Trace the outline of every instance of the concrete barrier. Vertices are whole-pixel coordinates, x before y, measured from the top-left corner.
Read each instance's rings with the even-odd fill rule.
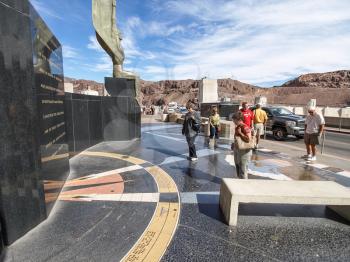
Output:
[[[223,139],[224,138],[228,139],[232,141],[234,140],[234,132],[235,130],[233,121],[227,121],[223,120],[219,123],[221,124],[221,130],[220,135]]]
[[[350,118],[350,108],[343,108],[342,107],[341,112],[340,114],[342,118]]]
[[[167,114],[162,114],[161,119],[162,122],[168,122],[169,120],[169,115]]]
[[[169,113],[169,122],[171,122],[176,123],[178,119],[179,117],[180,119],[182,115],[180,114],[175,113],[171,113],[170,115]]]
[[[234,125],[233,121],[221,120],[220,121],[220,126],[221,130],[220,134],[220,138],[223,138],[228,139],[233,141],[234,137]],[[209,119],[204,117],[201,118],[202,124],[202,131],[204,134],[204,136],[208,137],[210,136]]]

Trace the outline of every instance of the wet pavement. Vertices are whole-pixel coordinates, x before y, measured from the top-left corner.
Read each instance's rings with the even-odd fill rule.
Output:
[[[204,137],[200,136],[196,142],[199,160],[195,162],[189,162],[187,144],[181,133],[181,126],[174,124],[151,123],[142,125],[142,141],[124,142],[104,142],[71,159],[71,174],[49,219],[7,249],[5,261],[121,261],[188,261],[350,261],[350,224],[324,206],[253,204],[242,204],[239,208],[238,227],[230,227],[225,224],[219,206],[219,191],[222,177],[236,178],[233,156],[228,144],[220,143],[216,149],[209,149],[206,145]],[[350,176],[342,171],[320,165],[312,165],[296,161],[287,154],[263,148],[254,153],[249,168],[249,179],[305,180],[332,180],[350,188]],[[56,184],[51,181],[50,188]]]

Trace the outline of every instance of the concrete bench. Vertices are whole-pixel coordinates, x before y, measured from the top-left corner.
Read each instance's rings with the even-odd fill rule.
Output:
[[[221,185],[220,194],[220,207],[224,215],[226,221],[229,225],[236,226],[237,222],[239,203],[264,203],[279,204],[326,205],[343,217],[350,221],[350,189],[331,181],[288,181],[266,180],[245,180],[224,178]]]

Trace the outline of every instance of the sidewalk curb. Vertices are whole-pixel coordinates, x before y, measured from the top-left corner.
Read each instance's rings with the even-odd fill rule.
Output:
[[[345,134],[349,134],[350,136],[350,130],[340,130],[335,128],[333,129],[325,128],[325,131],[335,133]]]

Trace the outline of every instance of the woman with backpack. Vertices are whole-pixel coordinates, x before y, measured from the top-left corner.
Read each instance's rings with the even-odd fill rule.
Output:
[[[195,140],[199,132],[201,124],[201,120],[199,114],[199,113],[194,110],[194,105],[190,102],[188,102],[186,106],[188,112],[185,116],[185,117],[182,130],[182,134],[185,135],[188,144],[189,150],[189,160],[194,161],[198,160],[198,158],[196,152],[195,144]]]

